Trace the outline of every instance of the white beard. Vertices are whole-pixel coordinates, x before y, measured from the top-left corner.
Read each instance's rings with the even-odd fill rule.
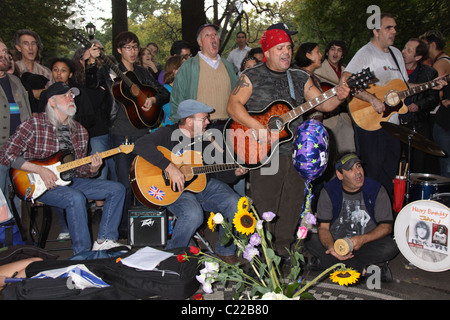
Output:
[[[56,106],[59,111],[66,115],[71,116],[71,117],[75,115],[77,110],[75,103],[72,103],[65,107],[57,103],[56,102]],[[73,109],[69,109],[69,108],[72,104],[74,107]]]

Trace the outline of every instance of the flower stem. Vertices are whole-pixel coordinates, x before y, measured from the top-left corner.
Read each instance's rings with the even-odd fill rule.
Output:
[[[293,296],[293,298],[298,296],[304,292],[308,289],[320,279],[325,275],[335,269],[339,267],[343,268],[346,266],[342,263],[338,263],[330,267],[324,271],[311,281],[309,282],[296,293]]]

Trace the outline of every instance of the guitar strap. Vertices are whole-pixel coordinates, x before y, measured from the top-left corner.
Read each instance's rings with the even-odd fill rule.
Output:
[[[288,81],[289,87],[290,96],[294,103],[294,106],[296,102],[295,93],[292,77],[290,73],[289,68],[286,72]]]
[[[389,51],[392,57],[398,68],[403,80],[408,88],[409,88],[408,82],[405,79],[398,62],[393,52],[389,46]]]

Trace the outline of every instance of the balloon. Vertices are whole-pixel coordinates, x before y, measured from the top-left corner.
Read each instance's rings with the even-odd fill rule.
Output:
[[[304,194],[305,200],[302,207],[301,218],[303,218],[307,212],[311,212],[311,204],[313,197],[311,181],[321,176],[326,169],[328,158],[328,134],[322,123],[312,119],[311,119],[304,122],[298,127],[294,136],[292,158],[294,166],[297,171],[305,180],[305,185]]]
[[[312,119],[310,119],[302,123],[297,129],[294,137],[292,158],[294,166],[298,173],[309,182],[321,176],[326,168],[328,157],[328,134],[322,123]]]

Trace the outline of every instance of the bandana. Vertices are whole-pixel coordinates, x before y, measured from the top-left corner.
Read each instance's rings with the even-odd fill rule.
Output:
[[[263,52],[267,51],[273,47],[281,43],[289,42],[293,42],[292,41],[290,37],[284,30],[276,29],[272,29],[270,30],[266,30],[263,35],[260,41],[260,42]],[[266,61],[265,57],[263,61]]]

